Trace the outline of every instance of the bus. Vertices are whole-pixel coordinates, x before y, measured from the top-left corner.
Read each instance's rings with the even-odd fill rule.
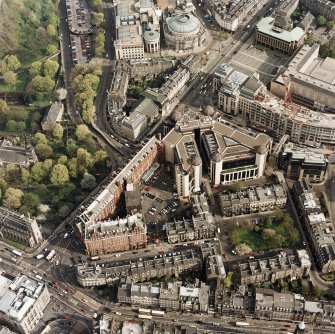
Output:
[[[92,256],[91,259],[93,261],[99,260],[100,259],[99,256]]]
[[[149,309],[139,308],[138,312],[142,314],[151,314],[151,310]]]
[[[151,314],[154,316],[164,317],[165,316],[165,312],[164,311],[156,310],[152,310]]]
[[[36,260],[37,258],[38,260],[43,258],[44,256],[44,254],[40,254],[36,256]]]
[[[42,276],[38,275],[35,275],[35,276],[38,280],[42,280]]]
[[[21,257],[22,256],[22,252],[18,251],[14,249],[13,251],[12,249],[12,253],[16,255]]]
[[[49,254],[47,255],[46,260],[50,262],[52,260],[56,253],[55,250],[51,250]]]
[[[138,317],[139,319],[143,319],[152,320],[152,316],[150,315],[143,314],[139,314]]]

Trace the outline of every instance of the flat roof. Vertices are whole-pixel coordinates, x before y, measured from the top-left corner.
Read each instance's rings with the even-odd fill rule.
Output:
[[[271,17],[265,17],[260,20],[256,26],[257,30],[262,33],[283,41],[289,43],[293,42],[298,41],[303,37],[305,33],[304,30],[299,27],[295,27],[293,30],[289,31],[282,29],[278,27],[274,27],[273,23],[275,19]]]

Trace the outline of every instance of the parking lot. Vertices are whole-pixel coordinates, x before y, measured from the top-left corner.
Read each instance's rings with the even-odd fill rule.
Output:
[[[66,1],[67,11],[67,20],[70,32],[71,31],[69,48],[71,49],[72,59],[74,64],[83,64],[89,62],[92,56],[92,36],[91,38],[92,29],[90,19],[90,14],[85,1],[69,0]]]
[[[276,73],[279,66],[284,64],[288,61],[289,57],[277,54],[267,50],[263,50],[255,48],[251,44],[247,50],[241,50],[236,53],[233,57],[231,61],[235,68],[248,75],[251,75],[255,72],[259,73],[260,77],[260,80],[267,84],[272,80]]]

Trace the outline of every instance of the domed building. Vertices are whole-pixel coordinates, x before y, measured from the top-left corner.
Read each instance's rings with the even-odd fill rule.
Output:
[[[182,50],[194,49],[201,46],[205,39],[205,30],[203,26],[197,17],[190,13],[183,13],[166,17],[164,27],[164,31],[165,39],[167,46],[177,51]]]

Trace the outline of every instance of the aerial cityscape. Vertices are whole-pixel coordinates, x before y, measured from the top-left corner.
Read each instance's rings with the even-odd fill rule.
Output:
[[[0,0],[0,334],[239,334],[335,334],[335,0]]]

